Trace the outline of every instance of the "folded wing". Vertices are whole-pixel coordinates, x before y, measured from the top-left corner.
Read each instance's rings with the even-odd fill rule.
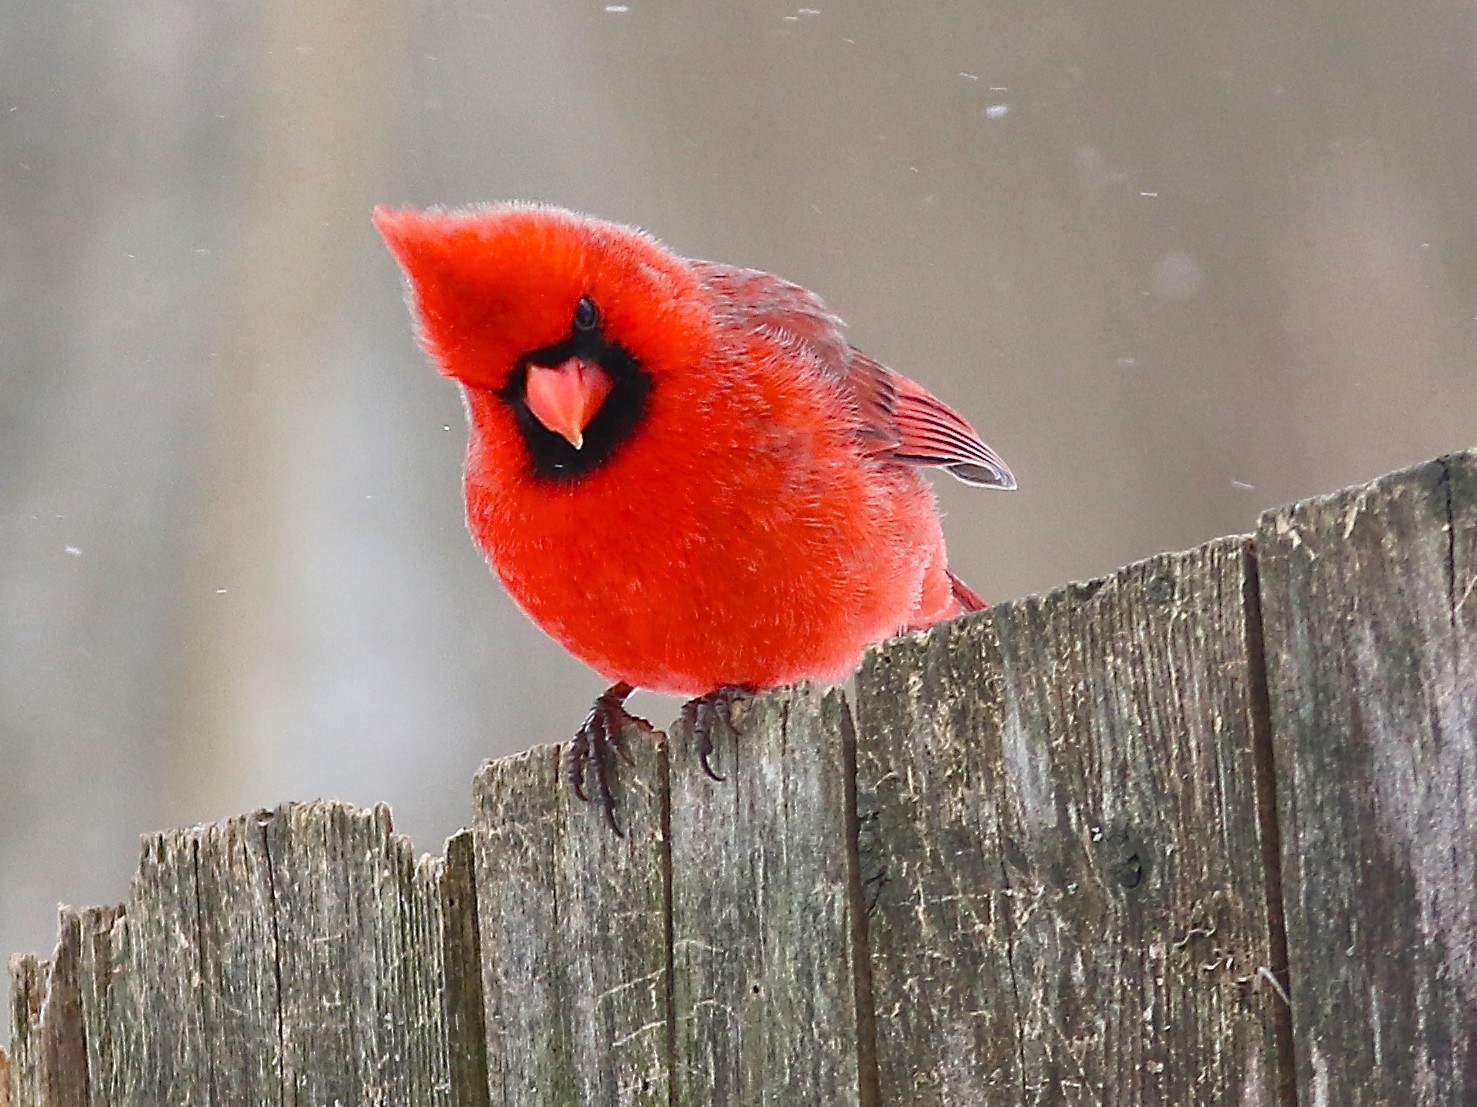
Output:
[[[842,323],[812,292],[764,272],[704,261],[692,261],[695,272],[714,295],[716,310],[731,323],[768,332],[775,340],[795,350],[821,374],[841,386],[856,412],[858,436],[870,452],[905,464],[942,468],[963,482],[982,487],[1014,489],[1017,483],[1007,464],[979,436],[964,418],[919,385],[852,347],[842,333]]]
[[[941,467],[966,484],[1007,490],[1016,488],[1016,480],[1002,458],[983,441],[963,417],[916,383],[893,372],[896,395],[892,416],[898,431],[898,442],[888,453],[897,460],[917,465]]]

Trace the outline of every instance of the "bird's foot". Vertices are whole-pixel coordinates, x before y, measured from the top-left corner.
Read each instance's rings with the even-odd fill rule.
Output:
[[[622,743],[623,728],[629,723],[651,730],[651,725],[647,720],[633,715],[625,709],[624,703],[634,690],[630,684],[618,681],[597,698],[588,717],[575,736],[570,746],[569,779],[575,793],[581,801],[599,803],[613,832],[619,837],[623,836],[614,816],[614,799],[610,784],[613,752],[630,764],[631,760]],[[587,792],[585,786],[587,771],[593,779],[593,792]]]
[[[705,773],[713,780],[722,782],[725,778],[714,771],[710,763],[710,758],[713,752],[712,729],[717,722],[732,730],[732,710],[734,705],[752,696],[756,690],[750,685],[723,685],[686,703],[682,707],[682,717],[695,744],[700,763]]]

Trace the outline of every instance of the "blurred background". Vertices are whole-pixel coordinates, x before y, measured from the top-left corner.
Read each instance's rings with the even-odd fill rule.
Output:
[[[50,949],[57,900],[85,906],[124,897],[141,833],[317,795],[393,803],[397,825],[429,852],[470,817],[470,779],[480,759],[567,737],[602,684],[524,621],[488,574],[462,529],[462,407],[415,347],[398,274],[367,221],[372,204],[542,199],[645,226],[679,252],[766,268],[818,290],[851,324],[853,341],[958,405],[1016,469],[1022,489],[1009,497],[940,482],[954,567],[989,599],[1011,598],[1253,526],[1260,510],[1477,442],[1477,9],[1467,0],[1328,0],[1306,4],[988,0],[683,3],[315,0],[98,0],[60,5],[0,0],[0,952]],[[675,702],[637,701],[664,724]]]

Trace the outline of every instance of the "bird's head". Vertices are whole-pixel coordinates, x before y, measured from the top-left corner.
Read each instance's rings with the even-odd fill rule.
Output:
[[[642,419],[648,393],[665,375],[698,364],[709,340],[710,318],[697,283],[686,265],[641,232],[560,209],[533,205],[505,205],[458,212],[376,209],[373,221],[404,272],[426,350],[441,371],[474,392],[506,403],[529,446],[536,468],[550,476],[575,476],[602,462]]]

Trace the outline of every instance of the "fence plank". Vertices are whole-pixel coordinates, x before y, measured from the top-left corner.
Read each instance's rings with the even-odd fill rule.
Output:
[[[117,1044],[135,1040],[114,1000],[113,986],[126,970],[116,959],[118,951],[126,947],[127,924],[123,906],[86,909],[81,916],[81,977],[83,1034],[85,1039],[89,1090],[92,1096],[92,1107],[110,1105],[112,1100],[96,1095],[106,1079],[116,1074],[118,1067]]]
[[[1305,1104],[1477,1104],[1477,760],[1477,459],[1469,453],[1435,461],[1354,489],[1266,514],[1258,537],[1285,859],[1284,882],[1296,1020],[1298,1080]]]
[[[20,1105],[29,1102],[48,1107],[88,1107],[86,1045],[83,1029],[80,969],[82,923],[77,913],[65,907],[60,911],[58,944],[53,958],[45,962],[29,956],[12,961],[12,1070],[0,1096],[0,1103],[8,1102],[10,1081],[14,1081]],[[0,1064],[0,1078],[6,1075]]]
[[[289,1103],[450,1104],[453,1085],[443,993],[442,922],[439,888],[440,863],[430,860],[417,864],[408,841],[391,835],[389,808],[379,806],[371,814],[340,805],[299,805],[280,810],[263,823],[275,944],[284,1101]],[[343,1059],[327,1071],[323,1058],[335,1056]]]
[[[1159,556],[1091,584],[1007,605],[928,637],[907,640],[873,655],[858,680],[858,785],[868,873],[877,898],[870,924],[882,1102],[903,1104],[1076,1103],[1106,1104],[1279,1102],[1283,1058],[1275,993],[1256,986],[1259,969],[1275,960],[1257,770],[1257,676],[1248,656],[1247,596],[1252,573],[1245,539],[1227,539],[1185,554]]]
[[[447,1052],[452,1088],[452,1104],[456,1107],[490,1107],[480,936],[478,932],[475,847],[475,835],[469,830],[462,830],[447,840],[443,873],[440,878],[443,962],[445,967]]]
[[[1017,1029],[1018,1010],[1009,952],[1010,916],[996,809],[1001,788],[999,731],[992,721],[982,647],[984,624],[975,619],[967,625],[892,644],[872,655],[857,678],[857,780],[861,879],[866,897],[881,1103],[935,1107],[1018,1102],[1023,1077]]]
[[[89,1075],[95,1099],[119,1107],[222,1103],[228,1095],[248,1104],[280,1099],[282,1086],[276,1074],[278,1049],[276,951],[264,834],[256,816],[244,816],[225,823],[146,837],[122,925],[91,942],[92,956],[110,960],[116,973],[106,992],[109,1016],[98,1050],[109,1062]]]
[[[42,1104],[55,1097],[44,1097],[39,1088],[38,1060],[42,1048],[41,1041],[47,1030],[42,1017],[45,977],[50,972],[50,964],[33,955],[13,955],[10,960],[10,1053],[4,1060],[3,1069],[7,1076],[6,1107],[13,1096],[22,1105]]]
[[[672,936],[678,1105],[855,1105],[858,1100],[858,1051],[845,790],[850,719],[843,697],[801,686],[758,697],[745,706],[740,736],[717,734],[714,764],[726,779],[716,783],[703,774],[688,738],[679,732],[672,767]]]
[[[659,738],[627,731],[626,744],[634,765],[619,764],[614,783],[623,838],[610,833],[598,804],[579,802],[561,775],[559,747],[544,746],[513,758],[484,764],[476,781],[475,845],[491,1102],[517,1107],[665,1107],[669,1102],[670,1031],[666,941],[667,863],[665,749]]]

